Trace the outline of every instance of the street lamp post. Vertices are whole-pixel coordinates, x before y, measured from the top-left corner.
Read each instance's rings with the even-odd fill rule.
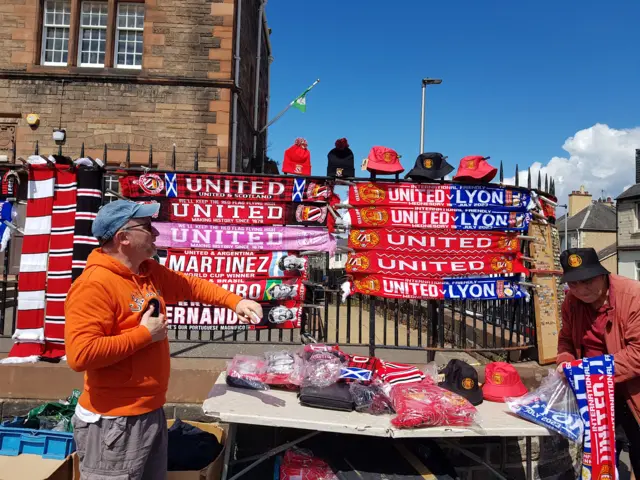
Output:
[[[428,85],[434,85],[441,84],[443,80],[439,79],[425,78],[422,81],[422,102],[421,121],[420,144],[420,149],[419,153],[424,153],[424,143],[425,121],[425,109],[426,87]]]

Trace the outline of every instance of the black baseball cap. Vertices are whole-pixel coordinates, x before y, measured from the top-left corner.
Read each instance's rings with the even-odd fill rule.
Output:
[[[445,373],[445,378],[444,382],[439,383],[439,386],[459,395],[465,398],[474,406],[480,405],[483,401],[483,394],[478,383],[478,375],[476,369],[462,360],[456,359],[452,359],[444,369],[439,373]]]
[[[564,273],[561,279],[563,283],[569,282],[584,281],[602,275],[607,275],[611,273],[601,265],[596,252],[594,248],[571,248],[562,252],[560,256],[560,262]]]

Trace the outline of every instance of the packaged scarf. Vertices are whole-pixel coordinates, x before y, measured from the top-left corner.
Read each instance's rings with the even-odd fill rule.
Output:
[[[380,273],[392,275],[409,276],[417,278],[427,278],[435,276],[473,275],[490,274],[512,274],[521,273],[528,274],[528,270],[522,262],[520,254],[479,254],[460,257],[454,257],[447,255],[429,255],[385,253],[377,251],[363,252],[349,253],[345,269],[349,273]]]
[[[493,277],[424,279],[382,274],[363,274],[357,273],[352,275],[350,286],[350,294],[357,293],[391,299],[426,300],[460,299],[483,300],[516,299],[528,297],[528,293],[522,286],[517,283],[517,278]]]
[[[465,209],[446,207],[383,207],[373,206],[348,209],[348,213],[351,227],[366,228],[397,227],[436,230],[499,230],[527,231],[531,217],[530,213],[507,211],[496,209]]]
[[[368,182],[349,186],[349,204],[355,206],[405,206],[409,204],[416,207],[436,207],[473,208],[490,208],[494,207],[516,211],[525,211],[529,208],[531,199],[528,191],[492,186],[482,186],[451,184],[420,184],[405,182],[396,183],[386,182]]]
[[[453,230],[433,231],[408,228],[381,228],[351,229],[348,239],[348,247],[357,250],[376,250],[397,253],[406,253],[464,255],[478,253],[511,253],[520,252],[520,242],[516,233],[488,232]]]
[[[617,477],[616,470],[614,375],[614,358],[611,354],[578,360],[562,365],[565,375],[575,395],[584,425],[584,429],[582,479],[601,479]]]

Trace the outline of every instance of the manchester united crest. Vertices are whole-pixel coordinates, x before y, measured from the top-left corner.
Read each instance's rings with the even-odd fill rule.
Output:
[[[362,222],[367,225],[376,227],[386,225],[389,220],[389,215],[387,211],[379,209],[375,207],[367,207],[360,210]]]
[[[432,169],[433,167],[433,159],[429,158],[427,158],[423,160],[423,165],[425,169]]]
[[[346,263],[346,270],[349,272],[357,272],[366,270],[370,266],[370,261],[366,254],[357,254],[353,255],[350,255]]]
[[[367,230],[351,230],[349,238],[352,246],[356,248],[369,249],[374,247],[378,245],[380,241],[380,238],[378,233]]]
[[[492,258],[491,263],[491,267],[494,272],[499,273],[511,273],[513,270],[513,261],[501,255]]]
[[[356,288],[362,293],[367,294],[371,294],[376,293],[380,291],[380,284],[379,280],[373,277],[367,277],[364,279],[355,281]]]
[[[383,154],[383,158],[384,162],[389,163],[393,162],[394,161],[396,157],[394,153],[390,152],[386,152]]]
[[[477,161],[476,159],[471,159],[466,162],[466,168],[470,170],[476,170],[478,166]]]
[[[367,183],[358,186],[358,191],[362,199],[372,204],[385,199],[386,195],[384,191],[378,187],[371,183]]]

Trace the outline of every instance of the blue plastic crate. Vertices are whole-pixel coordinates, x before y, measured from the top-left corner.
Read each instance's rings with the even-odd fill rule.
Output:
[[[22,454],[32,454],[39,455],[46,459],[53,459],[62,460],[75,451],[76,447],[73,437],[73,433],[47,430],[36,430],[19,428],[15,428],[0,426],[0,455],[11,456],[16,456]]]

